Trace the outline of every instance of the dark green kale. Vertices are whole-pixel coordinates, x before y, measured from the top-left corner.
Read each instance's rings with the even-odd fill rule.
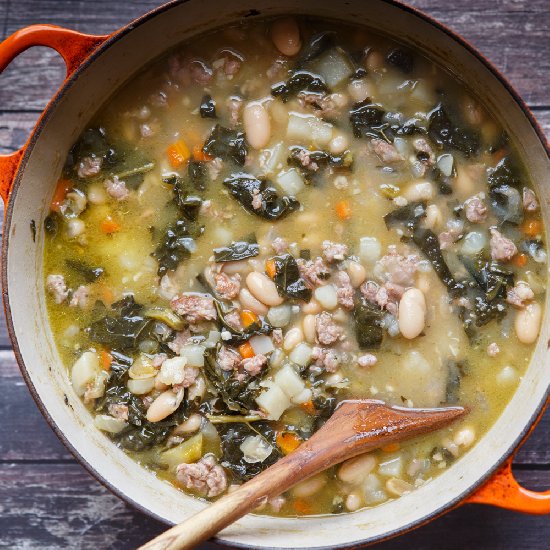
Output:
[[[255,399],[259,394],[259,387],[256,382],[256,377],[246,377],[242,380],[232,371],[223,371],[216,362],[217,350],[213,349],[207,351],[205,358],[204,374],[217,392],[229,411],[247,415],[252,410],[256,410],[258,406]]]
[[[325,82],[322,77],[311,72],[303,70],[299,70],[292,73],[289,79],[285,82],[280,82],[272,86],[271,93],[274,97],[280,97],[285,102],[302,92],[310,94],[319,94],[320,97],[329,92]]]
[[[217,320],[220,329],[229,333],[230,337],[223,341],[230,346],[237,346],[247,341],[254,335],[270,334],[274,328],[262,318],[258,321],[248,326],[243,331],[236,328],[230,323],[226,321],[227,309],[218,299],[213,301],[217,311]]]
[[[196,247],[195,239],[202,234],[203,228],[185,219],[178,219],[176,222],[168,226],[164,232],[160,242],[153,253],[153,257],[157,260],[159,265],[158,274],[161,276],[171,270],[175,270],[181,261],[187,259]]]
[[[353,162],[353,156],[348,150],[341,155],[333,155],[328,152],[320,150],[310,150],[301,146],[292,146],[289,148],[290,154],[287,161],[289,165],[295,166],[310,171],[315,172],[320,167],[326,167],[326,166],[342,168],[350,168]],[[306,158],[313,162],[305,166],[301,159]]]
[[[135,302],[134,297],[130,295],[112,304],[110,313],[99,319],[91,323],[89,330],[89,338],[91,342],[104,345],[110,348],[120,350],[135,349],[139,340],[152,320],[145,318],[142,314],[143,306]]]
[[[464,153],[468,157],[478,152],[480,145],[480,136],[478,132],[467,127],[463,123],[453,119],[446,108],[440,103],[429,115],[429,134],[432,140],[443,148],[448,148],[458,150]]]
[[[302,68],[336,45],[336,32],[332,31],[323,31],[323,32],[316,34],[310,39],[309,43],[303,46],[296,62],[297,67]]]
[[[274,257],[275,267],[275,272],[274,281],[280,296],[302,300],[309,303],[312,295],[311,289],[307,287],[305,281],[301,278],[299,269],[295,258],[289,254],[282,254],[284,255]]]
[[[256,240],[255,235],[251,235],[247,240],[235,241],[226,247],[215,248],[213,251],[215,260],[217,262],[239,261],[241,260],[259,255],[259,246]]]
[[[216,103],[209,94],[203,96],[199,110],[201,118],[217,118],[216,109]]]
[[[502,159],[494,168],[490,168],[487,172],[487,177],[489,188],[489,194],[490,204],[493,211],[500,223],[509,222],[509,223],[518,224],[522,222],[524,216],[522,198],[520,191],[521,183],[521,172],[516,162],[509,156]]]
[[[409,50],[402,48],[394,48],[387,56],[387,62],[391,65],[397,68],[402,72],[406,74],[410,74],[414,67],[414,59],[413,55]]]
[[[422,201],[417,202],[411,202],[390,212],[384,216],[384,221],[388,230],[398,227],[412,231],[416,228],[420,221],[426,214],[426,202]]]
[[[349,120],[352,126],[353,132],[356,138],[368,137],[373,138],[379,138],[390,141],[385,133],[389,126],[388,122],[384,119],[386,112],[378,105],[372,103],[367,99],[362,102],[354,104],[350,112]]]
[[[447,370],[448,372],[446,388],[446,399],[444,403],[448,405],[453,405],[459,402],[459,395],[462,377],[466,375],[469,371],[469,366],[467,361],[456,361],[452,359],[447,361]]]
[[[356,304],[353,312],[353,316],[355,325],[355,332],[358,344],[360,349],[378,349],[381,345],[383,338],[383,324],[384,312],[379,308],[362,297]]]
[[[51,211],[44,221],[44,227],[46,234],[52,238],[56,236],[59,228],[60,219],[60,215],[56,212]]]
[[[244,173],[232,174],[229,178],[225,179],[223,183],[229,190],[231,195],[249,212],[267,220],[275,220],[280,219],[299,208],[300,204],[297,199],[291,196],[285,196],[279,197],[276,190],[267,180],[259,179],[252,175]],[[259,199],[260,203],[258,208],[254,208],[255,202]]]
[[[276,443],[276,433],[269,422],[257,422],[253,424],[239,423],[217,424],[216,427],[221,439],[222,454],[221,465],[231,470],[235,478],[243,482],[247,481],[275,463],[282,455]],[[246,438],[251,436],[260,436],[264,441],[265,445],[271,446],[272,450],[268,457],[262,461],[252,463],[246,461],[240,447]]]
[[[507,185],[516,188],[520,188],[522,179],[521,176],[521,171],[516,161],[510,156],[506,156],[499,161],[496,166],[487,170],[487,176],[489,187],[490,189]]]
[[[202,191],[206,189],[206,180],[207,170],[206,163],[193,160],[189,160],[187,174],[188,172],[188,177],[194,189]]]
[[[88,283],[94,282],[100,278],[105,272],[104,268],[100,267],[93,267],[80,260],[68,259],[65,262],[68,268],[73,271],[81,277]]]
[[[202,204],[202,199],[198,196],[192,193],[190,182],[178,176],[173,175],[163,178],[164,183],[172,186],[172,189],[176,206],[186,219],[190,221],[196,221]]]
[[[243,166],[245,162],[248,151],[244,133],[223,127],[217,123],[203,146],[203,151],[207,154],[213,157],[218,157],[227,161],[232,161],[238,165]]]

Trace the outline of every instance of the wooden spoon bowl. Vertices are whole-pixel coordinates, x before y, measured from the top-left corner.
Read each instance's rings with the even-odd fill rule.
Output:
[[[426,409],[415,409],[389,406],[378,400],[348,400],[341,403],[330,418],[314,435],[295,450],[231,493],[226,495],[181,524],[175,526],[140,548],[150,550],[175,549],[188,549],[209,538],[244,515],[284,492],[299,482],[349,458],[401,440],[412,438],[444,427],[467,412],[465,408],[457,407]]]

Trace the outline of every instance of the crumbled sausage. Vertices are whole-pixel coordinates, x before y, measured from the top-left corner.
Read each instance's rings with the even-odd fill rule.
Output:
[[[368,368],[374,366],[377,362],[377,358],[374,354],[367,353],[357,358],[357,364],[362,367]]]
[[[207,168],[209,177],[211,181],[215,181],[219,176],[223,166],[223,159],[217,157],[207,163]]]
[[[225,371],[231,371],[240,367],[242,360],[239,354],[232,350],[222,345],[218,353],[216,362],[220,368]]]
[[[500,353],[500,349],[497,343],[493,342],[488,345],[487,350],[487,355],[491,357],[494,357]]]
[[[240,316],[239,311],[235,310],[232,310],[225,315],[225,320],[227,324],[236,330],[239,331],[243,329]]]
[[[398,152],[394,145],[391,144],[382,139],[375,138],[371,140],[370,144],[373,151],[383,163],[389,164],[396,163],[403,161],[404,157]]]
[[[89,178],[98,174],[102,167],[103,161],[102,157],[89,157],[83,157],[79,164],[77,173],[79,178]]]
[[[338,368],[340,364],[341,360],[340,356],[333,350],[316,346],[312,350],[311,358],[315,366],[329,373],[334,373]]]
[[[79,286],[73,293],[70,300],[69,305],[72,307],[78,307],[82,309],[86,308],[88,304],[89,294],[89,288],[86,286]]]
[[[539,207],[539,204],[535,194],[530,188],[524,187],[523,190],[523,206],[526,211],[530,212],[537,211]]]
[[[225,273],[221,272],[214,275],[215,285],[215,291],[221,298],[229,300],[236,298],[239,293],[241,284],[241,277],[239,273],[229,276]]]
[[[227,101],[227,107],[229,114],[229,120],[232,126],[236,126],[239,122],[243,105],[243,101],[240,97],[236,96],[230,96]]]
[[[156,368],[157,368],[161,367],[163,363],[168,357],[166,353],[157,353],[159,354],[155,354],[152,358],[152,366]],[[179,350],[177,353],[179,354]],[[180,334],[182,333],[177,333]]]
[[[297,259],[300,275],[309,286],[313,287],[325,284],[330,275],[330,270],[321,257],[318,257],[313,260],[306,260],[299,258]]]
[[[48,291],[52,296],[55,302],[59,304],[66,300],[69,295],[69,292],[66,286],[64,278],[62,275],[51,274],[47,276],[46,283],[46,287]]]
[[[515,307],[520,308],[525,308],[525,302],[534,298],[534,294],[531,288],[527,283],[522,281],[518,281],[513,288],[507,290],[507,294],[506,301]]]
[[[361,292],[367,300],[383,309],[385,309],[393,315],[397,314],[398,308],[398,302],[404,292],[405,288],[399,285],[392,283],[386,283],[383,285],[379,285],[373,281],[367,281],[361,285],[360,290]]]
[[[189,323],[197,323],[203,321],[215,320],[217,315],[212,296],[208,295],[195,294],[191,293],[184,293],[173,298],[170,303],[171,308],[178,314],[185,318]]]
[[[278,328],[272,331],[272,338],[273,344],[277,347],[281,347],[283,343],[283,336],[282,329]]]
[[[199,374],[199,368],[188,366],[185,358],[176,356],[176,357],[163,361],[158,377],[159,381],[167,385],[179,386],[185,388],[190,387],[196,380]]]
[[[313,160],[312,160],[310,156],[305,149],[301,149],[297,154],[296,157],[303,167],[311,171],[317,171],[319,168],[318,164]]]
[[[174,353],[179,354],[184,346],[189,343],[191,336],[190,330],[185,330],[183,331],[177,332],[175,336],[172,341],[168,342],[168,346]]]
[[[122,403],[110,403],[108,406],[108,413],[115,418],[121,420],[128,421],[128,406]]]
[[[242,61],[235,56],[227,56],[225,60],[223,68],[226,76],[231,77],[238,73],[242,65]]]
[[[104,185],[106,190],[109,195],[119,201],[127,199],[129,195],[129,191],[124,181],[120,180],[117,176],[113,176],[113,177],[105,180]]]
[[[334,322],[332,314],[325,312],[316,315],[315,323],[318,341],[324,345],[332,345],[342,337],[343,333],[343,329]]]
[[[328,240],[324,240],[321,246],[322,254],[326,261],[330,263],[338,261],[344,260],[348,253],[348,249],[347,245],[340,243],[335,243]]]
[[[321,118],[333,118],[339,115],[342,107],[346,104],[345,98],[341,98],[342,94],[333,94],[325,95],[314,93],[300,92],[297,97],[299,102],[302,107],[312,107]]]
[[[396,246],[392,245],[388,247],[388,253],[377,262],[377,266],[383,271],[385,279],[389,282],[405,287],[409,287],[414,285],[414,276],[416,272],[418,264],[418,256],[411,254],[404,256],[398,253]]]
[[[490,232],[491,234],[490,242],[491,256],[493,260],[498,260],[509,261],[517,252],[517,247],[511,240],[505,237],[495,228],[491,228]]]
[[[245,371],[252,376],[257,376],[261,372],[263,368],[267,363],[267,357],[261,353],[250,358],[246,358],[242,360],[242,366]]]
[[[464,209],[466,217],[470,222],[475,223],[481,223],[485,221],[487,217],[488,210],[483,197],[479,195],[475,195],[466,200],[464,204]]]
[[[225,491],[227,487],[227,479],[225,471],[218,463],[214,455],[208,454],[200,459],[197,463],[188,464],[186,463],[179,464],[176,468],[176,476],[179,482],[183,484],[186,488],[197,492],[204,496],[210,497],[214,497],[219,495]]]
[[[288,248],[288,242],[284,239],[280,237],[276,237],[272,242],[271,245],[276,254],[281,254],[285,252]]]
[[[344,271],[339,271],[336,273],[337,291],[337,299],[339,304],[343,307],[350,310],[354,308],[354,294],[355,292],[350,279],[349,275]]]
[[[257,188],[252,191],[252,207],[254,210],[258,210],[262,208],[262,196]]]

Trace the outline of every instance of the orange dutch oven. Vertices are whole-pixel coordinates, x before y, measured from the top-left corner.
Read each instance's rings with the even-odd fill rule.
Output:
[[[550,204],[550,151],[543,134],[526,105],[502,75],[466,41],[426,15],[392,0],[334,2],[325,0],[261,0],[257,1],[185,0],[167,3],[108,36],[94,36],[48,25],[34,25],[16,32],[0,44],[0,72],[20,53],[33,46],[46,46],[58,51],[66,63],[67,73],[64,83],[44,111],[26,145],[17,152],[0,157],[0,193],[5,204],[2,262],[3,298],[9,332],[21,371],[39,408],[63,442],[98,480],[133,506],[167,523],[178,522],[206,505],[182,493],[139,466],[94,427],[88,411],[74,393],[57,354],[47,320],[42,274],[43,221],[67,151],[103,102],[139,68],[182,41],[201,33],[247,17],[275,16],[281,14],[308,14],[367,26],[399,38],[420,49],[464,80],[502,123],[517,144],[543,204]],[[261,548],[334,548],[364,545],[406,532],[460,505],[469,503],[486,504],[532,514],[550,514],[550,491],[537,493],[521,487],[513,477],[511,466],[514,454],[541,416],[548,400],[550,384],[550,360],[548,348],[550,321],[547,313],[533,358],[513,398],[494,425],[470,452],[439,476],[407,496],[375,508],[345,515],[303,518],[279,518],[249,515],[220,534],[217,540],[233,546]],[[546,228],[550,227],[549,210],[542,210]],[[35,237],[28,226],[33,220],[38,229]],[[547,295],[545,312],[550,308]]]

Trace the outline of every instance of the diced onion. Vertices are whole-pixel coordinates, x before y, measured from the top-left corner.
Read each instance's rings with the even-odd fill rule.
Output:
[[[395,456],[379,464],[378,470],[379,474],[390,477],[401,477],[403,468],[403,462],[401,456]]]
[[[305,188],[305,184],[303,178],[295,168],[290,169],[285,171],[281,171],[278,175],[276,181],[278,185],[282,188],[285,194],[293,196],[298,194]]]
[[[367,236],[360,239],[359,255],[361,259],[367,263],[372,264],[377,261],[380,257],[382,248],[379,240],[374,237],[369,237]]]
[[[437,160],[437,165],[442,174],[447,177],[451,176],[453,171],[454,159],[451,154],[444,154],[439,156]]]
[[[115,418],[109,415],[101,414],[95,416],[94,421],[94,425],[100,430],[110,433],[115,434],[119,433],[126,428],[128,424],[124,420]]]
[[[287,151],[282,142],[279,142],[270,148],[262,150],[259,156],[260,160],[260,175],[271,176],[286,164]]]
[[[249,463],[255,463],[262,462],[268,458],[273,451],[273,447],[262,437],[259,435],[246,437],[239,447],[243,454],[243,459]]]
[[[304,390],[297,395],[291,398],[292,403],[297,404],[302,404],[307,402],[311,400],[312,396],[312,392],[310,388],[305,388]]]
[[[290,322],[291,314],[291,306],[287,304],[281,304],[283,305],[275,306],[271,307],[268,312],[267,315],[268,320],[273,327],[280,328],[285,327]]]
[[[487,243],[487,238],[482,232],[473,231],[466,234],[462,242],[462,250],[463,254],[470,255],[474,255],[478,253],[483,250]]]
[[[187,344],[181,348],[180,352],[180,356],[187,359],[187,365],[193,367],[204,367],[204,356],[205,348],[201,345]]]
[[[155,378],[148,378],[144,379],[128,379],[127,386],[130,392],[136,395],[143,395],[148,393],[154,389],[155,385]]]
[[[255,335],[249,339],[249,342],[256,355],[263,354],[261,355],[266,355],[272,352],[274,348],[272,340],[269,336],[265,335]]]
[[[331,310],[335,309],[338,304],[337,292],[334,286],[330,284],[318,287],[314,291],[315,298],[321,305],[324,309]]]

